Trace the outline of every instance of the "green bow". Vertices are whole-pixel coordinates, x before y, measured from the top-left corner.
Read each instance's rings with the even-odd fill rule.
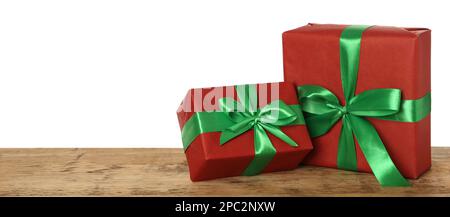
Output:
[[[279,128],[283,126],[300,125],[305,125],[300,105],[287,105],[281,100],[275,100],[261,108],[257,108],[258,99],[256,85],[240,85],[235,87],[239,102],[231,98],[221,98],[219,101],[219,111],[207,112],[196,112],[185,124],[182,130],[182,138],[185,151],[195,138],[202,133],[215,132],[221,132],[220,139],[220,145],[226,145],[225,143],[249,130],[254,129],[254,147],[255,153],[254,158],[244,171],[242,175],[254,175],[263,171],[276,154],[276,150],[270,140],[266,132],[267,131],[291,146],[297,147],[297,144]]]
[[[337,164],[338,168],[353,170],[357,170],[357,164],[354,135],[362,151],[374,174],[382,186],[409,186],[408,182],[400,173],[392,161],[386,149],[375,128],[364,117],[374,117],[379,119],[412,122],[420,120],[430,113],[431,95],[429,94],[418,100],[401,100],[401,89],[376,89],[364,91],[355,96],[358,70],[361,38],[363,31],[370,26],[349,26],[342,32],[340,40],[340,59],[342,84],[346,105],[342,106],[336,96],[328,90],[320,86],[308,85],[298,87],[299,98],[302,103],[302,108],[306,115],[306,121],[311,137],[317,137],[326,133],[338,120],[342,119],[342,127],[338,143]]]
[[[243,104],[231,98],[223,98],[219,100],[220,108],[226,112],[228,118],[234,122],[235,124],[223,130],[220,137],[220,143],[221,145],[234,138],[251,129],[254,129],[254,142],[255,156],[253,160],[243,173],[243,175],[254,175],[260,173],[269,163],[276,154],[276,150],[272,144],[266,132],[267,131],[293,147],[298,147],[297,143],[284,133],[280,128],[280,126],[285,126],[294,122],[297,118],[297,114],[288,106],[282,101],[276,100],[260,109],[257,109],[256,105],[257,99],[256,90],[256,86],[247,84],[246,89],[250,91],[241,91],[237,88],[238,95]],[[243,112],[239,112],[239,110],[243,110]]]

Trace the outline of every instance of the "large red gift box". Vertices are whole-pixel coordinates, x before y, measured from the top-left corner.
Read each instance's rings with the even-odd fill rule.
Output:
[[[425,96],[430,93],[430,50],[431,30],[423,28],[403,28],[380,26],[371,26],[362,33],[360,44],[360,58],[355,95],[367,90],[382,88],[397,88],[401,90],[401,100],[414,100]],[[284,77],[286,81],[294,82],[296,86],[309,85],[319,85],[329,90],[336,95],[342,106],[345,101],[340,70],[340,37],[347,25],[333,25],[309,24],[302,27],[285,32],[283,34]],[[378,133],[388,152],[390,157],[402,175],[409,178],[417,178],[431,167],[430,127],[430,114],[415,122],[401,122],[365,117],[374,127]],[[343,121],[339,120],[326,134],[312,139],[314,148],[304,161],[305,164],[336,168],[337,162],[338,142]],[[367,172],[372,171],[356,139],[357,170]]]
[[[231,95],[234,100],[242,102],[239,98],[235,87],[218,87],[216,88],[199,88],[189,90],[183,102],[180,106],[177,112],[179,123],[182,133],[183,140],[191,181],[198,181],[223,177],[238,176],[243,174],[243,173],[255,157],[254,133],[254,129],[252,128],[221,145],[221,131],[205,132],[194,135],[191,140],[186,136],[192,129],[196,129],[200,126],[208,124],[220,124],[218,121],[202,119],[195,114],[209,111],[216,112],[220,112],[219,105],[219,99]],[[296,121],[301,124],[288,125],[279,127],[284,134],[288,136],[299,145],[297,147],[293,147],[266,130],[267,135],[276,151],[276,154],[271,159],[261,172],[269,172],[294,169],[311,150],[312,146],[297,98],[295,86],[289,82],[262,84],[255,85],[258,95],[258,108],[260,109],[271,103],[280,100],[290,107],[299,109],[296,112],[297,116]]]

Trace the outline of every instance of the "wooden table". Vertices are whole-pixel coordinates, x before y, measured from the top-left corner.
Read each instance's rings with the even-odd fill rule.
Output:
[[[292,171],[272,173],[249,177],[235,177],[192,183],[189,178],[185,157],[181,149],[158,149],[151,148],[147,149],[0,149],[0,195],[7,196],[26,196],[30,195],[49,196],[240,196],[390,196],[450,196],[450,148],[433,148],[433,168],[419,179],[411,181],[414,186],[403,188],[384,188],[380,187],[373,175],[318,167],[304,166]]]

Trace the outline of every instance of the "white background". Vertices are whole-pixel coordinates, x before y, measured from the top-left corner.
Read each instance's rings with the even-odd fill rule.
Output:
[[[445,1],[359,1],[256,1],[168,0],[143,1],[127,0],[25,1],[16,0],[0,2],[0,147],[182,147],[179,128],[175,112],[188,88],[277,81],[282,81],[282,55],[281,32],[309,23],[368,24],[416,27],[427,27],[432,29],[432,92],[433,96],[432,137],[432,146],[450,146],[448,130],[449,117],[450,47],[449,41],[450,31],[448,24],[450,17]]]

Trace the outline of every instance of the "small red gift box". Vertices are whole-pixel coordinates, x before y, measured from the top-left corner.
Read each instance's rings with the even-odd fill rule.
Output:
[[[191,180],[196,181],[242,175],[253,175],[263,172],[268,172],[295,169],[310,150],[312,146],[297,97],[295,86],[289,82],[209,88],[190,89],[177,112],[179,122],[182,133],[182,138],[189,169]]]
[[[286,81],[294,82],[298,89],[302,105],[305,110],[307,102],[311,106],[304,114],[313,141],[314,149],[305,160],[305,164],[348,169],[367,172],[382,173],[386,176],[391,176],[396,167],[404,177],[417,178],[431,167],[430,129],[430,46],[431,30],[423,28],[403,28],[379,26],[357,26],[309,24],[283,33],[284,77]],[[394,165],[389,172],[382,168],[384,163],[389,162],[376,155],[380,153],[376,148],[382,151],[385,148]],[[315,107],[310,103],[319,102],[316,94],[320,92],[324,104]],[[361,130],[360,123],[368,127],[373,133]],[[352,152],[356,153],[354,165],[350,164]],[[386,185],[403,185],[394,183],[387,181]],[[373,95],[374,88],[382,91]],[[379,100],[392,102],[380,102],[384,105],[377,104]],[[344,128],[342,119],[347,119]],[[352,149],[352,140],[356,145]],[[375,174],[379,180],[384,178],[380,177]],[[384,146],[377,145],[381,142]],[[366,140],[371,140],[362,144]]]

